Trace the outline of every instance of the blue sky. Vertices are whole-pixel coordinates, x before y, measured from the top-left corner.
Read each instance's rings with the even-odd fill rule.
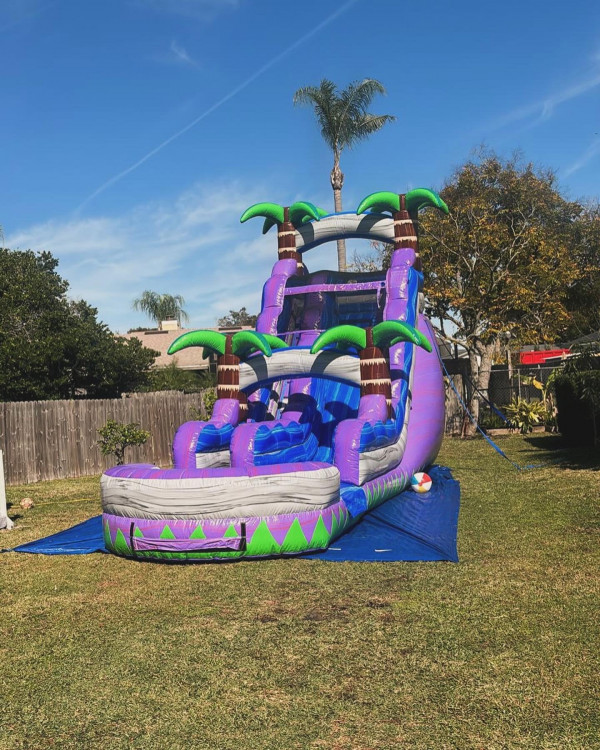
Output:
[[[264,199],[286,205],[301,198],[333,210],[329,176],[331,160],[309,109],[292,106],[294,90],[328,77],[344,88],[351,81],[373,76],[384,84],[388,96],[375,99],[371,111],[396,115],[397,121],[343,156],[344,207],[352,210],[365,195],[376,190],[404,191],[419,186],[438,188],[480,143],[506,156],[519,147],[527,159],[556,170],[563,190],[574,199],[600,196],[600,4],[595,0],[574,0],[570,3],[507,0],[501,4],[464,1],[411,4],[396,0],[306,0],[302,5],[265,0],[1,0],[0,23],[3,63],[0,128],[4,173],[0,191],[0,219],[7,247],[50,251],[60,260],[59,271],[71,284],[71,297],[85,299],[99,309],[99,317],[118,332],[148,321],[132,309],[132,300],[146,289],[185,296],[192,327],[210,326],[232,307],[258,311],[262,286],[276,258],[275,234],[262,237],[259,219],[240,225],[239,216],[247,206]],[[325,247],[306,256],[309,268],[335,267],[335,247]]]

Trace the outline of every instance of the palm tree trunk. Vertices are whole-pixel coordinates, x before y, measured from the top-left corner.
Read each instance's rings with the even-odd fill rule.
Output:
[[[232,353],[232,337],[227,334],[225,349],[225,353],[218,358],[217,363],[217,399],[228,399],[235,398],[240,402],[239,421],[246,421],[248,414],[247,396],[239,390],[239,371],[240,359]]]
[[[419,255],[418,237],[416,225],[406,208],[405,195],[401,193],[400,198],[400,210],[393,213],[394,229],[394,250],[404,247],[409,247],[415,250],[416,257],[414,267],[417,271],[422,269],[421,262]]]
[[[344,175],[341,170],[339,164],[339,154],[334,152],[334,165],[330,175],[330,179],[334,195],[334,206],[336,214],[342,212],[342,198],[341,193],[344,179]],[[345,240],[337,240],[338,268],[339,271],[345,271],[347,267],[346,250]]]
[[[388,408],[388,417],[392,418],[391,391],[391,381],[389,365],[381,350],[373,345],[373,335],[371,327],[366,329],[367,336],[366,347],[360,351],[360,356],[361,396],[372,395],[384,395]]]
[[[296,248],[295,229],[289,218],[289,207],[284,207],[284,219],[283,223],[278,225],[278,259],[292,259],[296,260],[297,264],[301,265],[301,257]]]

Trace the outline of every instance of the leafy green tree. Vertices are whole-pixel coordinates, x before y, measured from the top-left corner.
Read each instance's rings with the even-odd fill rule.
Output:
[[[529,343],[554,342],[564,334],[570,318],[565,295],[581,274],[571,250],[574,227],[582,213],[582,205],[567,200],[560,193],[553,173],[522,162],[518,156],[505,160],[492,153],[484,153],[460,167],[444,186],[441,195],[450,208],[450,216],[442,219],[435,212],[425,213],[421,219],[421,252],[424,264],[427,311],[438,324],[437,329],[445,339],[463,345],[468,351],[472,378],[479,391],[487,391],[492,363],[510,340],[511,346]],[[479,396],[474,391],[468,406],[475,418],[479,416]],[[472,434],[474,427],[470,426],[466,434]]]
[[[107,326],[96,320],[97,311],[83,301],[72,302],[67,299],[68,284],[56,271],[58,262],[49,252],[15,251],[0,247],[0,389],[0,401],[8,401],[71,398],[78,396],[115,397],[126,391],[134,390],[145,382],[157,353],[143,347],[139,341],[129,341],[112,335]]]
[[[294,104],[306,104],[312,106],[324,140],[333,152],[333,166],[330,176],[334,197],[335,212],[342,212],[342,189],[344,177],[340,167],[340,159],[344,149],[351,148],[358,142],[365,139],[382,128],[386,123],[394,121],[395,117],[391,115],[375,115],[367,112],[376,94],[385,94],[385,88],[379,81],[370,78],[350,83],[346,89],[339,92],[335,83],[327,79],[323,79],[318,87],[310,86],[299,88],[294,95]],[[344,239],[337,241],[339,271],[346,270],[346,248]]]
[[[64,353],[69,366],[65,367],[63,379],[58,378],[55,383],[61,398],[73,398],[77,396],[85,396],[95,398],[110,398],[119,397],[122,393],[140,390],[150,379],[154,362],[158,352],[144,347],[138,338],[127,339],[113,334],[106,325],[96,320],[97,310],[82,301],[68,303],[70,316],[64,338]]]
[[[229,314],[217,320],[217,325],[224,328],[231,327],[233,328],[247,326],[255,327],[258,315],[253,315],[247,312],[246,307],[243,307],[238,310],[230,310]]]
[[[565,303],[570,316],[570,321],[564,335],[564,340],[569,341],[600,330],[600,204],[595,201],[586,205],[574,225],[574,231],[569,251],[579,271],[578,277],[568,288]]]
[[[214,374],[207,372],[200,373],[184,370],[178,367],[176,359],[165,367],[156,368],[151,371],[148,384],[142,390],[151,392],[154,391],[181,391],[187,393],[198,393],[206,389],[213,388],[216,384],[216,378]]]
[[[189,316],[183,308],[185,301],[181,295],[162,294],[147,290],[142,293],[141,297],[134,300],[133,305],[133,309],[144,313],[159,325],[162,321],[169,320],[177,320],[180,324],[185,321],[189,320]]]
[[[104,426],[98,430],[100,437],[97,442],[103,456],[114,455],[117,466],[124,464],[124,454],[127,447],[141,445],[145,444],[151,435],[148,431],[140,429],[139,424],[135,423],[124,424],[116,422],[115,420],[109,419]]]

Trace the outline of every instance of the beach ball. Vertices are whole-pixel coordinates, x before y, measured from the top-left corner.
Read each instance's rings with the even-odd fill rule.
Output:
[[[418,493],[423,493],[427,492],[431,489],[432,485],[432,481],[431,477],[427,474],[423,472],[419,472],[414,474],[411,480],[411,489]]]

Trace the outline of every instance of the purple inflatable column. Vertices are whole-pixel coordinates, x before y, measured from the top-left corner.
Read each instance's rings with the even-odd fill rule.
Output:
[[[401,248],[393,252],[391,265],[386,276],[386,286],[388,295],[384,312],[384,320],[399,320],[408,322],[408,284],[410,271],[415,261],[415,251],[411,248]],[[400,343],[390,348],[390,367],[391,371],[403,369],[405,343]],[[392,378],[392,401],[395,407],[400,395],[400,380]]]

